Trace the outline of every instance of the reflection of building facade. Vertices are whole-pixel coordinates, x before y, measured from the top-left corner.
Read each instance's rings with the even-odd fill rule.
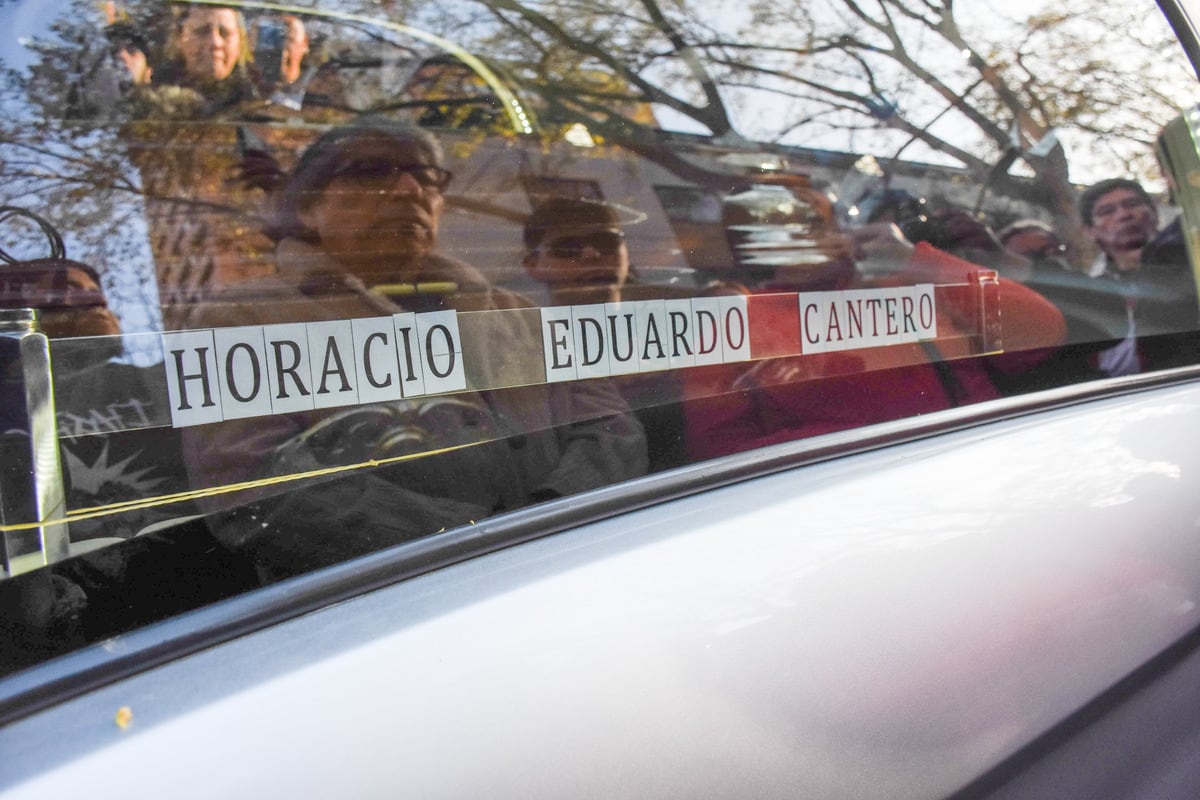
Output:
[[[125,127],[130,157],[139,170],[146,199],[146,216],[167,329],[175,326],[177,315],[173,309],[198,297],[203,291],[272,272],[273,243],[263,234],[264,192],[245,183],[246,136],[258,137],[242,125],[230,123],[142,121]],[[286,130],[271,132],[278,150],[285,151]]]

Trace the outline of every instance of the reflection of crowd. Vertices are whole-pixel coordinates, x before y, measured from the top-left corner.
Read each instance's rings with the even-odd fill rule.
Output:
[[[1155,202],[1137,182],[1121,179],[1101,182],[1080,195],[1080,212],[1086,234],[1096,245],[1099,254],[1089,273],[1070,264],[1068,247],[1051,226],[1037,219],[1019,218],[995,233],[977,214],[951,207],[939,208],[904,191],[890,190],[862,228],[818,236],[814,241],[826,260],[786,259],[765,276],[744,272],[745,283],[714,283],[709,292],[764,294],[848,290],[929,282],[938,285],[966,284],[986,268],[998,272],[997,309],[1002,325],[1004,354],[979,357],[970,341],[979,330],[978,296],[948,294],[939,309],[937,341],[766,359],[749,364],[683,370],[685,440],[688,458],[703,458],[987,400],[1011,393],[1098,377],[1131,374],[1195,361],[1200,308],[1178,220],[1159,232]],[[616,219],[594,212],[590,225],[577,224],[544,244],[526,234],[526,268],[547,289],[552,303],[608,302],[622,298],[628,264]],[[776,314],[760,312],[756,324],[774,331],[767,339],[782,343],[796,337],[795,309],[787,305]],[[584,206],[587,201],[561,201],[558,210]],[[547,214],[538,207],[531,221]]]
[[[251,12],[228,6],[176,4],[169,11],[138,18],[119,12],[109,2],[104,33],[109,47],[95,75],[82,77],[89,114],[109,114],[120,105],[135,118],[224,119],[302,118],[318,122],[345,121],[350,115],[366,113],[402,113],[423,126],[460,129],[493,127],[507,118],[498,99],[474,69],[450,54],[428,55],[390,42],[386,55],[352,37],[335,43],[312,31],[300,15]]]
[[[994,234],[983,222],[964,211],[950,210],[924,215],[922,221],[901,226],[908,237],[929,241],[972,262],[997,268],[1002,275],[1019,280],[1049,300],[1063,313],[1067,326],[1067,342],[1038,369],[1016,380],[1002,382],[1008,390],[1069,383],[1090,377],[1126,375],[1188,363],[1195,353],[1188,335],[1200,322],[1194,278],[1177,219],[1160,231],[1157,203],[1137,181],[1121,178],[1100,181],[1080,193],[1078,209],[1085,240],[1095,244],[1096,256],[1090,263],[1081,263],[1053,226],[1041,220],[1018,218]],[[1013,325],[1005,323],[1006,335]]]
[[[266,99],[298,108],[296,93],[302,94],[306,77],[311,73],[304,63],[310,52],[310,41],[303,20],[293,15],[262,19],[256,31],[251,31],[242,12],[229,6],[179,5],[172,11],[166,45],[160,53],[152,53],[145,30],[131,19],[119,19],[110,3],[106,33],[113,54],[124,72],[124,79],[142,113],[192,114],[202,117],[241,111],[245,104]]]
[[[229,7],[199,6],[180,6],[173,9],[168,19],[139,20],[117,11],[113,3],[106,6],[107,25],[104,32],[112,62],[119,74],[119,84],[125,88],[124,103],[131,104],[136,116],[209,116],[226,113],[230,108],[257,96],[249,72],[250,56],[247,32],[241,13]],[[158,34],[160,27],[170,31],[165,37]],[[153,46],[162,40],[166,40],[161,48]]]

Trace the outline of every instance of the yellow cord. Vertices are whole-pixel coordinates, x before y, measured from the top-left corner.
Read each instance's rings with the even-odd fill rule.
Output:
[[[102,517],[124,512],[164,506],[183,502],[332,475],[368,468],[375,468],[431,456],[439,455],[465,449],[486,443],[488,440],[382,459],[373,459],[357,463],[212,487],[69,511],[64,518],[17,524],[0,525],[0,533],[24,531]]]

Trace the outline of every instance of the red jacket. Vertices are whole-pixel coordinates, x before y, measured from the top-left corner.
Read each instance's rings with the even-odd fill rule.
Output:
[[[684,373],[686,445],[692,459],[710,458],[775,443],[907,417],[1000,397],[988,370],[1014,374],[1042,362],[1065,338],[1065,323],[1059,309],[1028,287],[1000,278],[997,297],[1005,353],[984,357],[974,355],[970,339],[977,295],[969,289],[948,289],[939,294],[937,341],[800,355],[799,308],[794,294],[751,297],[752,352],[756,358],[775,355],[755,362],[693,369]],[[847,289],[930,283],[939,286],[967,283],[981,268],[924,244],[918,244],[903,274],[883,280],[865,280]]]

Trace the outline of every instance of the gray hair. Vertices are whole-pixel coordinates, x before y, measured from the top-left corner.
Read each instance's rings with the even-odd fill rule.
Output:
[[[303,153],[279,192],[273,220],[267,227],[267,234],[276,239],[295,238],[316,244],[317,236],[300,221],[299,211],[327,186],[348,151],[353,151],[355,142],[367,139],[387,139],[399,144],[414,145],[431,166],[444,167],[444,154],[440,144],[429,132],[404,121],[377,116],[364,116],[346,126],[331,129],[314,141]]]

